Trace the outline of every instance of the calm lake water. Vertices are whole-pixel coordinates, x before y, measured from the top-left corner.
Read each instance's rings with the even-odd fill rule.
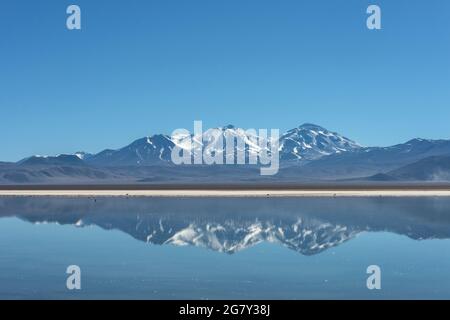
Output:
[[[159,198],[62,198],[2,197],[0,201],[0,299],[89,299],[93,298],[124,299],[358,299],[450,299],[450,198],[238,198],[177,199]],[[67,290],[66,285],[66,267],[77,264],[81,269],[81,290]],[[369,290],[366,285],[368,265],[378,265],[381,269],[381,290]]]

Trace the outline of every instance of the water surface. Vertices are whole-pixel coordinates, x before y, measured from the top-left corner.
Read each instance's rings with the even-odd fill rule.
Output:
[[[62,198],[4,197],[0,200],[0,299],[78,299],[82,298],[171,299],[349,299],[450,298],[450,198],[212,198],[203,199],[143,198]],[[82,290],[69,291],[66,287],[66,267],[77,264],[82,269]],[[366,267],[376,264],[382,269],[382,290],[368,290],[366,286]]]

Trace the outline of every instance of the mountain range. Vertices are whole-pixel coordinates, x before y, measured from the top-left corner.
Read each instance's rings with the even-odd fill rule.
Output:
[[[195,141],[203,140],[203,145],[196,146],[176,137],[173,139],[167,135],[159,134],[139,139],[120,149],[107,149],[95,154],[79,152],[70,155],[44,156],[31,156],[14,163],[0,162],[0,184],[23,184],[126,183],[184,183],[271,182],[353,182],[357,181],[376,182],[409,181],[446,182],[450,181],[450,140],[436,140],[414,139],[402,144],[388,147],[366,147],[338,133],[330,131],[320,126],[307,123],[288,131],[279,137],[279,152],[281,169],[277,175],[265,177],[259,175],[259,166],[245,165],[174,165],[171,160],[171,154],[174,147],[180,147],[192,157],[197,152],[225,156],[225,146],[221,143],[231,136],[236,142],[234,152],[238,153],[240,147],[244,146],[246,155],[257,155],[268,150],[268,143],[255,145],[251,133],[231,125],[205,131],[202,137],[190,136]]]

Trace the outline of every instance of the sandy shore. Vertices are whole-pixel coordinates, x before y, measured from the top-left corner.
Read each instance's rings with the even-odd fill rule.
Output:
[[[209,190],[0,190],[0,196],[7,196],[60,197],[450,197],[450,190],[422,190],[418,189],[412,190],[324,190],[216,190],[213,189]]]

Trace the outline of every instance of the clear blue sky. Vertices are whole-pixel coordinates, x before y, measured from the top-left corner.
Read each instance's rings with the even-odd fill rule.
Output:
[[[79,150],[97,152],[105,148],[119,148],[138,138],[156,133],[171,133],[174,128],[192,128],[194,120],[203,120],[207,127],[231,124],[246,128],[279,128],[284,131],[309,121],[341,133],[366,145],[389,145],[402,142],[414,137],[435,138],[450,138],[450,0],[325,0],[152,0],[100,0],[44,1],[2,0],[0,8],[0,87],[1,135],[0,160],[16,160],[32,154],[70,153]],[[66,7],[73,2],[82,8],[82,31],[66,30]],[[369,31],[366,27],[366,9],[369,4],[379,4],[382,9],[382,31]]]

